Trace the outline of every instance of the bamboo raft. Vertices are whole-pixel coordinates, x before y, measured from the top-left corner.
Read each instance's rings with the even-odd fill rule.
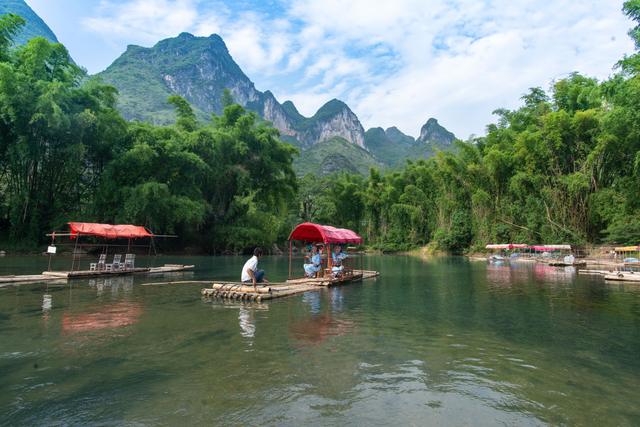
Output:
[[[120,270],[111,271],[101,270],[90,270],[68,271],[47,271],[42,273],[43,276],[59,278],[64,278],[71,279],[93,277],[105,277],[125,275],[136,274],[158,274],[191,270],[195,267],[193,265],[165,264],[164,266],[158,267],[131,268]]]
[[[266,285],[255,288],[251,285],[240,282],[222,282],[218,281],[214,282],[210,288],[203,288],[201,292],[202,296],[206,298],[216,298],[259,302],[267,300],[289,296],[311,291],[317,291],[325,287],[336,286],[342,285],[353,282],[373,278],[378,276],[380,272],[374,271],[367,271],[355,270],[351,273],[339,278],[309,278],[291,279],[281,283],[270,283]]]
[[[640,273],[628,272],[613,272],[604,275],[605,281],[614,281],[633,282],[640,283]]]
[[[193,270],[194,265],[166,264],[164,266],[147,268],[130,268],[125,270],[109,271],[102,270],[98,271],[83,270],[77,271],[47,271],[37,275],[18,275],[0,276],[0,287],[4,286],[43,282],[63,282],[72,279],[78,279],[96,277],[107,277],[136,274],[159,274],[188,271]]]
[[[38,282],[57,282],[64,281],[67,279],[52,276],[40,275],[12,275],[8,276],[0,276],[0,287],[5,286],[16,284],[24,284]]]
[[[609,274],[614,274],[614,270],[606,270],[586,269],[580,269],[579,271],[578,269],[578,274],[591,275],[601,275],[603,276]]]

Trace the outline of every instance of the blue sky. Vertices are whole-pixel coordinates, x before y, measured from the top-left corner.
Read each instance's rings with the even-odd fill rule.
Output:
[[[187,31],[197,35],[221,34],[233,57],[260,90],[271,90],[281,102],[291,99],[303,114],[310,116],[323,104],[334,97],[344,100],[359,117],[365,128],[397,126],[406,133],[415,136],[429,117],[434,117],[461,138],[483,134],[486,125],[494,121],[491,112],[498,108],[517,108],[520,96],[531,86],[540,86],[548,90],[553,81],[576,71],[602,79],[609,76],[616,61],[634,48],[626,33],[632,24],[621,12],[622,0],[400,0],[380,2],[365,0],[219,0],[27,0],[28,4],[46,21],[77,62],[93,73],[103,70],[131,44],[151,46],[160,40]]]

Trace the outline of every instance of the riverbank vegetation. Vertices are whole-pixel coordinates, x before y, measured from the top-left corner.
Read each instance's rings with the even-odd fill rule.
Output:
[[[323,177],[307,175],[297,180],[291,165],[297,150],[279,140],[276,130],[226,97],[224,113],[205,123],[199,122],[187,102],[176,96],[169,98],[179,117],[172,127],[125,121],[116,110],[117,92],[93,79],[71,61],[65,47],[37,37],[21,48],[11,49],[11,38],[22,23],[19,17],[6,15],[0,22],[0,241],[37,246],[49,230],[62,229],[66,220],[141,223],[158,232],[180,234],[176,245],[206,252],[239,251],[257,244],[267,246],[285,240],[287,231],[299,221],[315,221],[351,228],[363,234],[376,249],[403,250],[430,243],[441,250],[460,252],[495,241],[562,243],[640,243],[640,54],[622,58],[610,79],[602,82],[577,73],[553,83],[549,91],[534,87],[523,97],[520,109],[496,111],[497,123],[488,126],[486,136],[458,143],[455,152],[440,152],[432,159],[409,162],[403,168],[383,173],[372,169],[368,176],[344,173]],[[638,23],[640,19],[640,0],[626,1],[623,11]],[[640,28],[629,31],[640,49]]]
[[[23,22],[19,17],[8,15],[0,20],[0,189],[0,229],[2,240],[35,247],[49,230],[62,230],[68,220],[144,224],[154,231],[179,234],[178,246],[195,246],[201,251],[239,250],[255,244],[269,245],[281,236],[288,209],[296,193],[296,180],[292,165],[295,149],[279,140],[277,131],[229,100],[223,114],[206,123],[198,123],[191,107],[180,96],[168,99],[179,115],[174,126],[161,126],[125,121],[115,108],[117,96],[115,89],[87,78],[86,73],[73,63],[63,45],[36,38],[17,50],[10,50],[11,38]]]
[[[522,107],[513,111],[503,109],[496,111],[498,122],[488,126],[486,136],[458,143],[456,152],[440,152],[434,158],[409,163],[401,170],[385,174],[372,170],[367,180],[344,174],[321,181],[308,176],[305,180],[315,185],[315,190],[301,192],[303,213],[310,218],[353,227],[366,235],[369,242],[382,249],[403,250],[430,243],[443,250],[459,252],[491,242],[602,243],[638,244],[640,240],[640,55],[636,53],[621,60],[615,67],[615,75],[602,83],[578,73],[554,82],[548,93],[540,88],[532,88],[522,99]],[[636,22],[640,22],[640,1],[634,0],[624,3],[624,12]],[[628,32],[640,49],[640,26]]]

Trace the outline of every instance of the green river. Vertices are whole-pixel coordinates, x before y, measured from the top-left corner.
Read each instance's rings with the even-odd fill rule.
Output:
[[[195,272],[161,276],[141,276],[0,287],[0,425],[433,425],[640,425],[640,285],[608,285],[599,277],[577,276],[574,271],[533,264],[499,266],[457,258],[422,259],[404,256],[366,256],[364,267],[382,272],[376,279],[259,304],[203,301],[199,285],[144,285],[153,282],[172,280],[238,279],[244,257],[166,257],[156,262],[196,264]],[[46,257],[4,257],[0,259],[0,274],[34,274],[47,268]],[[286,278],[287,258],[266,257],[259,263],[272,281]],[[56,259],[53,267],[67,266],[70,260]]]

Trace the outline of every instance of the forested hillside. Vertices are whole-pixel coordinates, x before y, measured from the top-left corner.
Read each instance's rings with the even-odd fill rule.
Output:
[[[161,233],[179,233],[179,244],[207,252],[240,250],[284,240],[291,225],[306,219],[352,228],[364,234],[370,244],[389,249],[405,249],[429,243],[446,251],[461,252],[494,241],[562,243],[607,242],[639,244],[640,233],[640,54],[622,58],[610,79],[602,82],[577,73],[555,82],[548,91],[535,87],[524,95],[519,109],[496,111],[497,123],[487,126],[487,135],[468,142],[455,142],[456,150],[440,152],[433,158],[413,161],[395,172],[382,173],[374,166],[366,178],[358,174],[341,173],[322,178],[310,175],[297,180],[293,168],[296,149],[280,140],[278,131],[226,97],[220,101],[224,111],[205,123],[197,120],[192,107],[178,95],[167,99],[179,118],[175,124],[164,126],[126,122],[116,108],[117,90],[88,77],[70,59],[65,47],[38,37],[14,51],[11,41],[23,22],[18,16],[4,15],[0,22],[0,240],[9,244],[37,247],[48,230],[59,229],[69,220],[139,223]],[[332,142],[342,150],[355,149],[360,163],[346,165],[355,172],[373,162],[364,149],[336,139]],[[640,23],[640,0],[631,0],[624,4],[624,12]],[[413,144],[394,131],[380,132],[380,138],[400,138],[400,144]],[[629,32],[640,48],[640,28],[636,27]],[[345,159],[334,156],[332,163],[317,165],[331,169]],[[432,123],[430,128],[445,140],[451,137]]]
[[[636,53],[615,64],[615,74],[608,80],[600,82],[577,73],[554,83],[549,93],[536,87],[522,97],[522,106],[515,111],[497,110],[498,123],[487,126],[487,135],[467,143],[459,143],[456,153],[440,152],[435,158],[410,162],[403,170],[386,174],[373,170],[366,181],[345,175],[322,182],[313,181],[317,189],[306,196],[305,207],[313,213],[310,218],[352,227],[364,233],[369,242],[386,249],[404,249],[433,242],[437,248],[459,252],[491,242],[599,243],[603,242],[636,244],[640,243],[640,55]],[[631,0],[624,4],[624,12],[636,22],[640,21],[640,0]],[[629,31],[640,48],[640,26]]]
[[[11,13],[21,16],[25,21],[24,25],[20,29],[13,38],[14,45],[23,45],[31,39],[38,36],[43,37],[52,42],[58,41],[54,33],[48,26],[29,6],[24,0],[2,0],[0,3],[0,15]]]
[[[0,231],[3,241],[32,248],[43,240],[46,231],[63,229],[65,222],[72,220],[143,224],[158,232],[179,234],[181,245],[193,245],[205,251],[236,249],[273,242],[281,235],[288,206],[295,195],[296,182],[292,167],[294,148],[278,140],[278,132],[235,103],[226,105],[222,114],[204,125],[197,122],[192,109],[182,98],[175,96],[169,99],[179,118],[174,126],[163,126],[126,122],[115,108],[117,96],[115,89],[86,78],[84,72],[72,63],[64,46],[37,37],[17,50],[10,50],[11,37],[18,32],[24,20],[14,15],[5,15],[0,20],[0,186]]]

